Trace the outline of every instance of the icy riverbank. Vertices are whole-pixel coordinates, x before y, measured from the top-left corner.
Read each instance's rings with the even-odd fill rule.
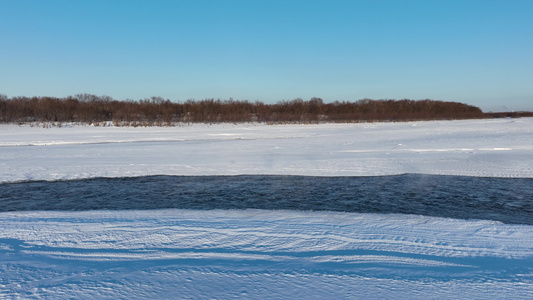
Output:
[[[159,175],[230,175],[253,174],[329,176],[357,176],[388,175],[409,173],[497,177],[533,177],[533,118],[505,119],[392,123],[331,124],[311,125],[281,125],[275,126],[244,124],[220,124],[212,125],[196,124],[186,127],[158,128],[135,128],[79,126],[55,128],[37,128],[28,126],[0,125],[0,182],[8,182],[28,180],[58,180],[97,177],[113,177]]]
[[[533,295],[533,225],[506,225],[491,221],[467,221],[408,215],[383,215],[350,213],[243,210],[220,211],[158,210],[150,211],[36,212],[0,213],[0,254],[2,265],[0,269],[0,297],[23,298],[147,299],[230,299],[234,298],[267,299],[303,298],[308,299],[434,299],[440,298],[493,299],[526,299]]]
[[[244,209],[208,210],[163,209],[159,210],[32,211],[0,212],[0,298],[27,299],[79,298],[92,299],[296,299],[533,299],[533,226],[486,220],[464,220],[408,214],[388,214]],[[253,174],[326,176],[362,176],[412,173],[492,177],[533,178],[533,118],[511,119],[394,123],[299,125],[274,126],[243,124],[196,125],[176,128],[128,128],[77,126],[56,128],[37,128],[28,126],[0,125],[0,185],[20,181],[23,199],[0,193],[0,201],[55,201],[62,197],[30,196],[44,191],[34,187],[24,190],[25,181],[156,175],[230,175]],[[495,202],[489,187],[479,199],[504,210],[514,205],[513,198],[527,208],[530,200],[514,188],[504,189]],[[94,181],[93,191],[77,198],[76,193],[87,189],[62,188],[79,201],[110,201],[98,196],[112,180],[103,178]],[[307,199],[295,184],[286,184],[274,198]],[[427,197],[412,197],[430,206],[446,194],[430,187]],[[159,189],[157,193],[145,194],[129,190],[144,201],[159,194],[181,199],[165,189]],[[184,185],[171,185],[190,195]],[[118,191],[112,199],[128,194]],[[198,193],[213,196],[212,190]]]

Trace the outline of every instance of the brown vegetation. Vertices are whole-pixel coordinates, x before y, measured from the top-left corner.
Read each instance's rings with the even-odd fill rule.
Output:
[[[0,123],[46,122],[99,124],[103,122],[112,122],[117,126],[170,126],[181,123],[258,122],[272,124],[303,123],[342,122],[399,121],[479,118],[496,117],[484,113],[477,107],[455,102],[449,102],[430,100],[378,100],[364,99],[354,102],[338,101],[331,103],[325,103],[319,98],[313,98],[308,101],[297,99],[289,101],[281,101],[275,104],[265,104],[259,101],[254,102],[230,100],[221,100],[209,99],[198,101],[191,100],[181,103],[172,102],[159,97],[153,97],[149,99],[117,101],[108,96],[97,96],[89,94],[81,94],[64,98],[44,97],[9,97],[0,94]]]
[[[533,112],[523,111],[519,111],[515,112],[491,112],[484,114],[491,118],[514,118],[529,117],[533,117]]]

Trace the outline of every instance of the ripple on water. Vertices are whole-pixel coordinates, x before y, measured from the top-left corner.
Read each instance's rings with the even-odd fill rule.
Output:
[[[533,224],[533,178],[501,178],[405,174],[403,175],[367,177],[325,177],[249,175],[243,176],[157,176],[114,178],[100,178],[52,182],[36,181],[0,184],[0,211],[57,210],[111,210],[180,208],[185,209],[269,209],[334,211],[372,213],[390,213],[413,214],[464,219],[485,219],[518,224]]]

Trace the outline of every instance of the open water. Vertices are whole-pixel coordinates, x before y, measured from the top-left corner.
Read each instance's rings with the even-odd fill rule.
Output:
[[[37,181],[0,184],[0,211],[59,210],[139,210],[173,208],[186,209],[231,209],[314,210],[371,213],[388,213],[411,214],[464,219],[483,219],[500,221],[504,223],[533,225],[533,178],[495,178],[405,174],[392,176],[358,177],[324,177],[252,175],[238,176],[158,176],[115,178],[100,178],[65,181]]]

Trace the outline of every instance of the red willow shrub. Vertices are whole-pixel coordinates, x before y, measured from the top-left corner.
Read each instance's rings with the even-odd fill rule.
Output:
[[[178,103],[158,97],[148,99],[119,101],[107,96],[97,96],[89,94],[81,94],[64,98],[44,97],[9,97],[0,94],[0,123],[46,122],[99,124],[103,122],[112,122],[116,125],[137,126],[169,126],[180,123],[259,122],[274,124],[297,123],[392,121],[434,120],[451,119],[462,119],[498,117],[483,113],[478,107],[456,102],[448,102],[432,100],[378,100],[364,99],[353,102],[339,101],[325,103],[319,98],[313,98],[308,101],[297,99],[289,101],[281,101],[274,104],[265,104],[259,101],[253,102],[232,100],[207,99],[198,101],[190,100],[182,103]]]

